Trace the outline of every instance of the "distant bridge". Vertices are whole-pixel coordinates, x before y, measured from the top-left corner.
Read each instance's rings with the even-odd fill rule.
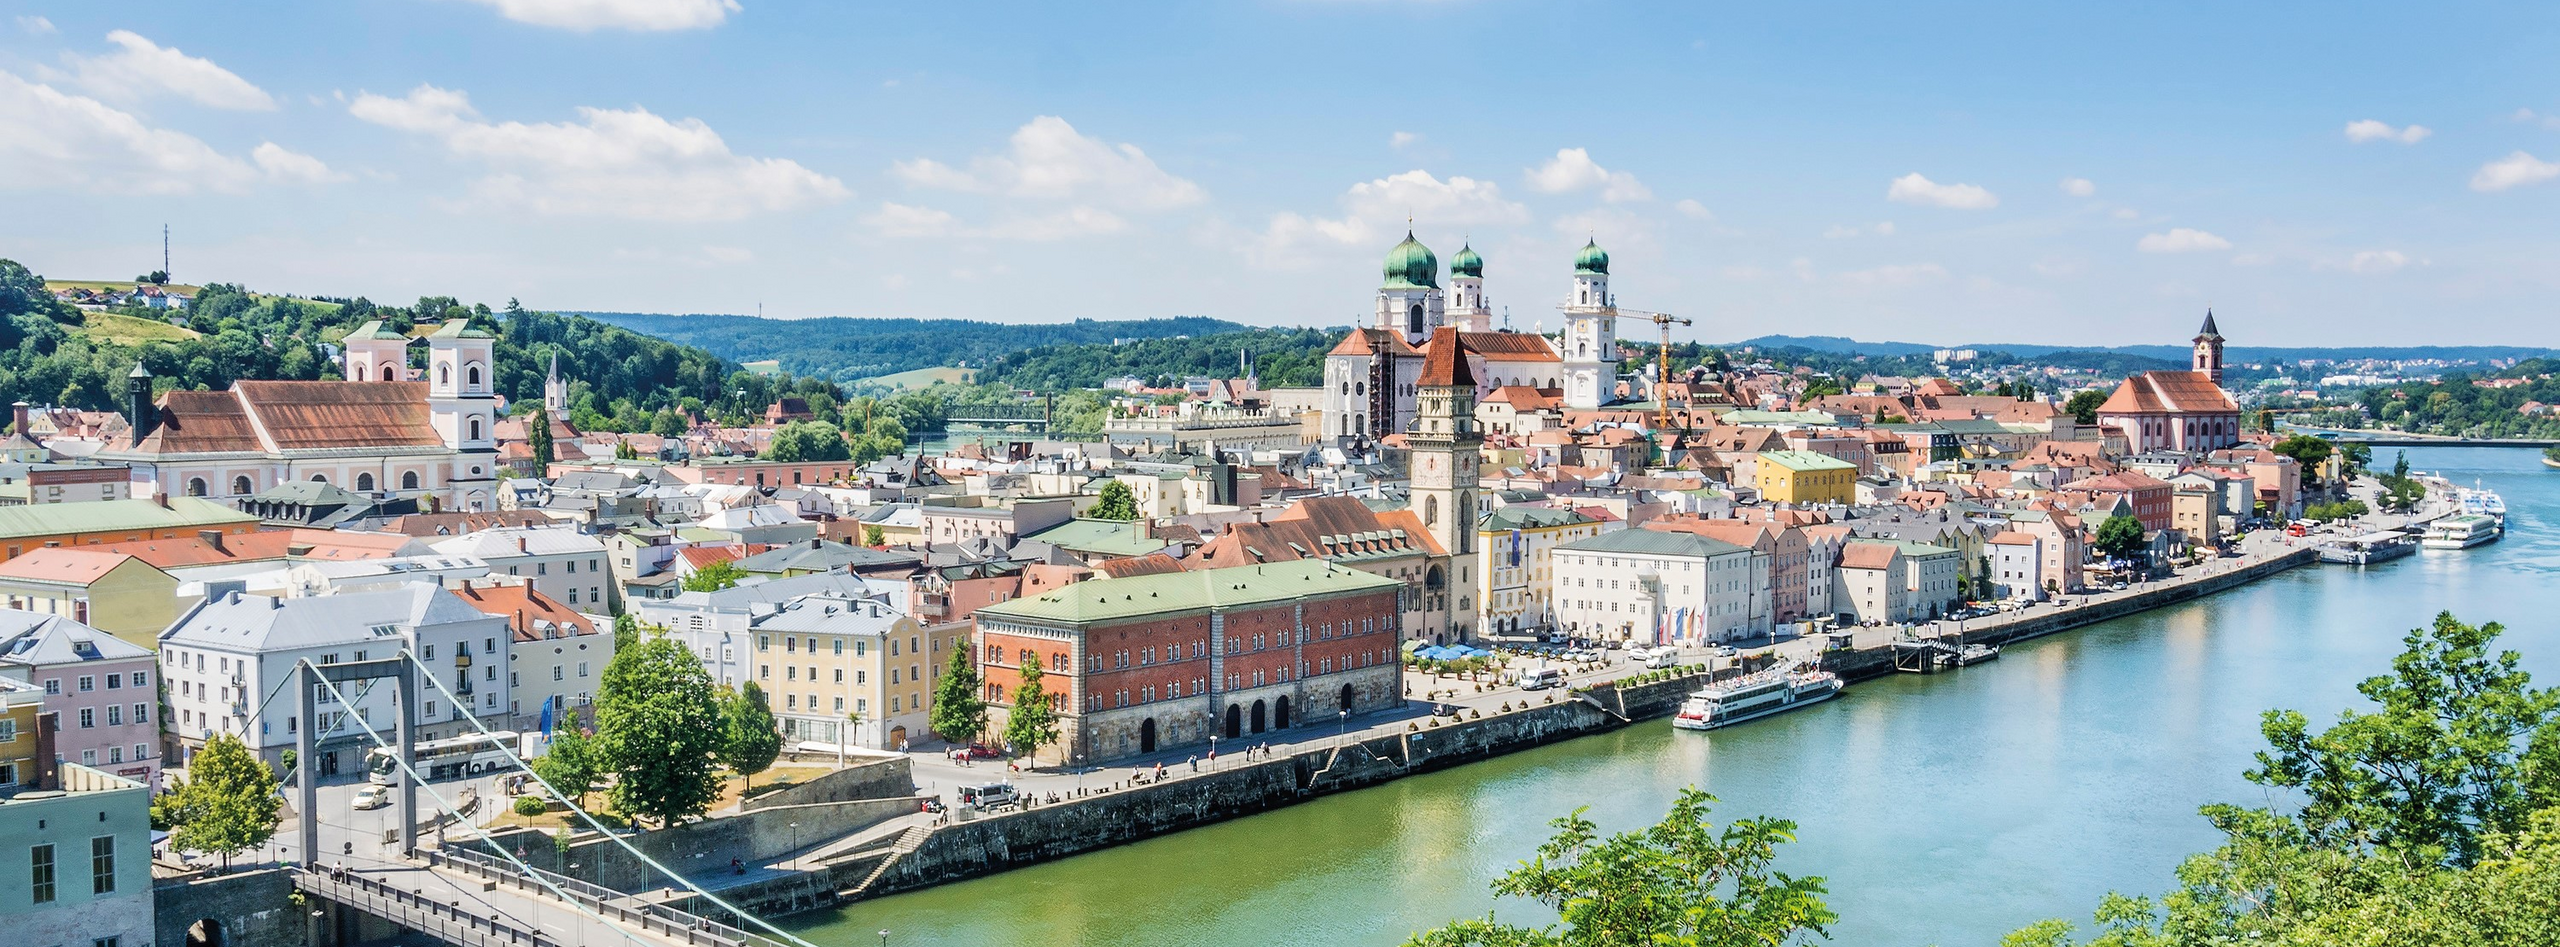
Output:
[[[946,423],[988,427],[1028,427],[1044,432],[1051,426],[1050,404],[1045,400],[1038,403],[967,405],[953,405],[946,416]]]
[[[2330,439],[2337,443],[2352,443],[2375,447],[2490,447],[2539,449],[2560,445],[2560,440],[2546,439],[2511,439],[2426,437],[2391,434],[2372,435],[2353,432],[2340,432]]]

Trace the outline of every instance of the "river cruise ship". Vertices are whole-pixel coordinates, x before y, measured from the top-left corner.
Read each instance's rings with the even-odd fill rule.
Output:
[[[2418,547],[2418,537],[2396,530],[2382,530],[2333,540],[2319,546],[2319,559],[2326,564],[2369,565],[2414,554]]]
[[[2502,527],[2495,518],[2485,515],[2466,514],[2443,518],[2430,525],[2421,544],[2430,549],[2464,549],[2496,541],[2502,534]]]
[[[1677,729],[1710,730],[1808,706],[1836,696],[1845,685],[1837,675],[1820,670],[1774,669],[1708,685],[1692,693],[1671,721]]]

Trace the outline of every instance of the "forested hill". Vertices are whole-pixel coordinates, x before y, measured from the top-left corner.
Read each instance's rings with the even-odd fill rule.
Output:
[[[1048,345],[1007,354],[985,367],[978,376],[981,383],[1022,389],[1056,391],[1097,387],[1111,377],[1131,376],[1155,382],[1171,382],[1184,376],[1241,377],[1243,356],[1250,356],[1253,370],[1265,387],[1320,385],[1323,379],[1323,356],[1339,339],[1342,330],[1290,329],[1247,329],[1180,339],[1165,338],[1119,344],[1099,343]]]
[[[1037,347],[1086,344],[1111,345],[1114,341],[1208,336],[1244,330],[1239,324],[1203,317],[1012,324],[957,320],[836,317],[788,320],[731,315],[682,315],[588,312],[580,314],[667,340],[700,347],[725,358],[743,362],[776,360],[784,371],[846,382],[918,369],[960,365],[983,367],[1005,356]]]
[[[335,376],[336,368],[321,347],[366,320],[380,319],[398,332],[459,317],[497,335],[495,385],[520,411],[540,404],[545,367],[554,353],[571,385],[572,421],[585,430],[681,429],[676,410],[689,407],[725,414],[761,407],[786,388],[832,405],[835,389],[821,382],[755,374],[700,348],[674,344],[585,317],[463,303],[450,297],[427,297],[407,306],[378,304],[366,299],[301,299],[255,294],[219,282],[203,285],[183,329],[164,321],[165,314],[144,310],[88,314],[54,300],[39,277],[13,261],[0,260],[0,403],[19,400],[92,410],[120,410],[125,376],[138,361],[155,376],[158,389],[220,390],[241,379],[315,379]],[[423,345],[412,356],[423,361]]]

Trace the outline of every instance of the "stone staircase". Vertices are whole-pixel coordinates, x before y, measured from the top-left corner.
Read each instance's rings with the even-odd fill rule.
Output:
[[[905,856],[918,850],[937,828],[929,822],[921,822],[909,826],[898,836],[885,855],[859,883],[838,893],[839,897],[847,901],[859,899],[895,865]]]

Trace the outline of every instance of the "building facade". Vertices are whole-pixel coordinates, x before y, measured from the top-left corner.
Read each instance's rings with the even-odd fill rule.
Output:
[[[41,689],[45,708],[59,720],[54,752],[61,760],[95,768],[157,788],[161,757],[155,658],[151,651],[65,617],[10,610],[0,612],[0,675]]]
[[[1658,644],[1722,643],[1769,633],[1767,611],[1755,614],[1754,603],[1764,599],[1767,565],[1751,548],[1691,533],[1636,529],[1611,532],[1561,545],[1555,552],[1557,616],[1563,631],[1581,637]]]

